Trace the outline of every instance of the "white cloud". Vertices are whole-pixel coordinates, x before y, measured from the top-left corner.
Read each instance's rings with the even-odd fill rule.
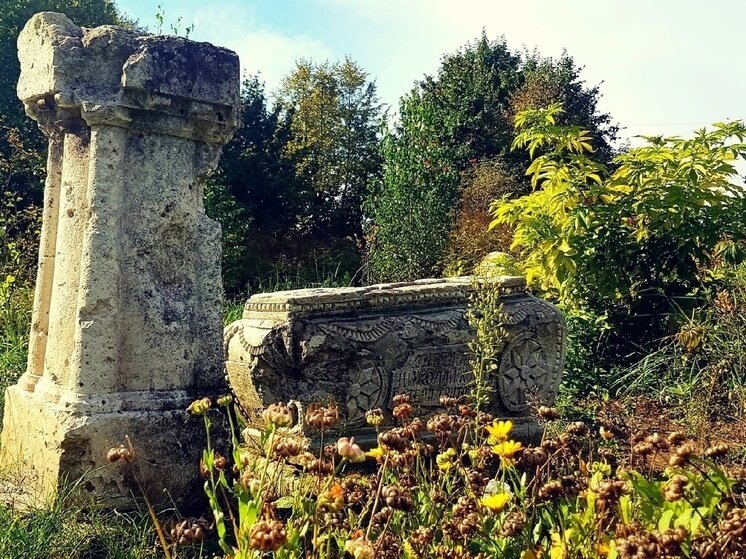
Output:
[[[192,39],[209,41],[230,49],[238,53],[243,73],[260,74],[261,79],[266,83],[268,91],[275,89],[286,75],[293,70],[296,61],[301,58],[309,58],[319,61],[335,58],[334,52],[326,45],[317,39],[302,35],[289,35],[258,23],[252,12],[245,7],[226,5],[222,5],[220,13],[213,9],[206,11],[199,11],[194,14],[195,31]]]

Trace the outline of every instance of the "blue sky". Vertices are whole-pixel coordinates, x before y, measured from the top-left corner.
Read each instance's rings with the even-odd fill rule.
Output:
[[[439,58],[478,36],[483,27],[491,38],[504,35],[512,49],[537,48],[543,55],[558,56],[565,48],[584,69],[583,76],[589,84],[602,83],[602,109],[611,113],[623,129],[622,136],[659,133],[684,135],[703,124],[724,119],[746,118],[746,60],[743,54],[743,35],[746,30],[746,0],[733,0],[353,0],[160,0],[165,16],[164,32],[181,17],[181,28],[194,23],[193,39],[208,41],[238,51],[244,71],[260,73],[270,89],[277,86],[299,57],[333,61],[348,55],[361,64],[376,80],[382,101],[396,106],[399,97],[411,88],[414,81],[437,70]],[[158,0],[117,0],[118,7],[154,31]]]

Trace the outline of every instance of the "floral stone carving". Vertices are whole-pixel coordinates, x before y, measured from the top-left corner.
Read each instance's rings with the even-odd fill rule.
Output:
[[[468,300],[473,288],[472,278],[463,277],[349,288],[310,289],[253,295],[246,304],[243,317],[225,329],[226,364],[230,385],[247,420],[256,421],[263,406],[274,401],[337,402],[344,420],[341,429],[363,435],[368,431],[364,415],[369,409],[382,407],[390,419],[392,397],[399,393],[411,394],[420,413],[426,415],[438,409],[440,395],[463,397],[470,391],[471,371],[468,344],[474,334],[466,318]],[[495,392],[489,410],[500,417],[527,418],[531,404],[552,404],[560,384],[564,356],[565,328],[561,314],[554,306],[529,294],[522,277],[503,277],[495,280],[500,291],[507,335],[499,367],[488,380]]]

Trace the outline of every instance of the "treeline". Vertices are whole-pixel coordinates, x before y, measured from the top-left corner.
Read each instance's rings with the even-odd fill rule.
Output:
[[[513,118],[518,111],[561,102],[566,109],[561,119],[590,129],[600,161],[610,162],[616,131],[608,115],[598,111],[599,87],[586,85],[574,60],[567,53],[557,59],[511,50],[504,40],[491,40],[484,33],[455,53],[444,55],[436,75],[424,77],[402,98],[397,111],[385,110],[377,94],[375,79],[350,58],[336,62],[299,61],[277,91],[268,92],[258,76],[250,77],[243,82],[241,127],[224,152],[220,166],[207,185],[206,210],[224,226],[224,282],[229,296],[254,290],[305,285],[407,280],[447,273],[468,273],[490,251],[505,249],[512,233],[507,229],[488,232],[489,206],[496,198],[523,195],[531,189],[524,173],[530,161],[524,152],[509,149],[514,138]],[[25,245],[13,254],[14,266],[32,270],[35,257],[24,240],[36,228],[34,211],[22,224],[18,217],[41,202],[45,141],[26,116],[14,92],[19,70],[15,48],[17,34],[32,13],[45,10],[63,11],[81,25],[91,26],[109,23],[136,26],[122,17],[112,2],[105,0],[14,0],[0,5],[0,177],[5,193],[5,206],[0,216],[0,233],[6,242]]]
[[[566,108],[563,119],[591,130],[600,160],[610,162],[616,131],[608,115],[598,112],[599,88],[584,85],[578,67],[568,54],[556,60],[533,53],[511,51],[504,40],[491,40],[484,34],[455,53],[444,56],[436,76],[427,76],[402,98],[398,113],[383,112],[374,80],[351,59],[337,63],[301,61],[272,96],[255,76],[244,82],[242,127],[228,147],[208,192],[209,212],[223,224],[225,235],[225,280],[229,292],[255,285],[268,277],[286,280],[294,274],[303,276],[300,283],[332,281],[361,282],[407,280],[446,273],[468,273],[489,252],[507,247],[510,231],[488,232],[489,206],[498,197],[526,194],[530,186],[524,175],[529,163],[526,153],[511,151],[514,115],[520,110],[561,102]]]

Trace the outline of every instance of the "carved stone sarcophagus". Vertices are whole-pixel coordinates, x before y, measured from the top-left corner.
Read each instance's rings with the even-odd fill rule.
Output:
[[[327,288],[298,290],[254,295],[247,301],[242,318],[225,329],[226,364],[229,382],[247,419],[251,422],[265,405],[278,401],[297,401],[302,404],[335,402],[339,405],[343,432],[360,436],[368,432],[364,413],[371,408],[382,408],[390,415],[392,397],[400,392],[410,394],[422,416],[438,411],[440,395],[460,397],[468,394],[472,384],[469,343],[474,333],[467,319],[467,309],[474,286],[472,278],[462,277],[349,288]],[[496,370],[490,372],[488,382],[493,390],[489,411],[498,417],[514,417],[525,432],[531,423],[520,419],[527,418],[532,404],[553,402],[560,384],[564,355],[565,329],[561,314],[554,306],[527,293],[523,277],[504,277],[494,280],[502,307],[505,342]]]

